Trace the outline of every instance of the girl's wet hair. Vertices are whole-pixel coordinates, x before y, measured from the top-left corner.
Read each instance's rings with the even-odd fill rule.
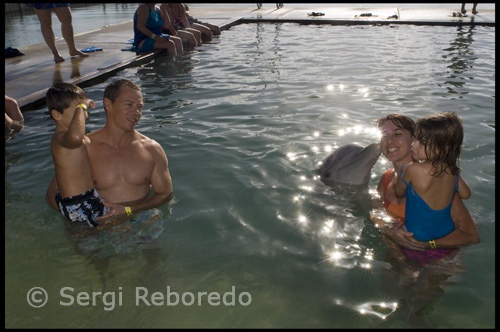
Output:
[[[436,170],[434,175],[438,176],[446,172],[446,168],[450,168],[451,174],[456,175],[461,171],[458,165],[464,133],[462,123],[457,114],[453,112],[443,112],[429,115],[418,120],[415,125],[415,131],[414,136],[425,148],[428,159]]]
[[[57,83],[48,89],[46,96],[46,102],[49,112],[53,109],[62,114],[75,100],[88,99],[87,95],[85,91],[79,87],[73,84],[67,83]]]

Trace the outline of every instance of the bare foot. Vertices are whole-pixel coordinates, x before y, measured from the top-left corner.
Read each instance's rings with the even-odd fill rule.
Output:
[[[462,14],[466,14],[467,11],[464,9],[462,10],[461,11]]]
[[[54,59],[55,63],[58,63],[63,62],[66,60],[62,57],[63,56],[57,55],[53,57],[55,58]]]
[[[70,51],[70,56],[78,56],[76,55],[83,57],[87,57],[90,55],[77,50],[74,51]]]
[[[476,11],[472,11],[473,14],[477,14],[479,12]]]

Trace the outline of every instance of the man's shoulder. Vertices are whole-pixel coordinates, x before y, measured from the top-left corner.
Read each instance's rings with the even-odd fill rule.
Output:
[[[139,141],[144,144],[158,144],[155,140],[137,131],[135,131],[135,137],[134,141]]]
[[[99,128],[101,129],[98,129],[89,133],[86,133],[86,136],[91,138],[96,137],[98,137],[102,131],[103,128]]]
[[[147,136],[136,131],[135,136],[133,143],[140,144],[142,148],[150,149],[155,150],[161,149],[163,150],[162,146],[155,140],[154,139]]]
[[[145,149],[162,149],[161,145],[153,139],[135,130],[133,134],[129,139],[129,146],[135,145]],[[92,144],[98,146],[101,144],[109,144],[108,140],[108,136],[105,130],[102,128],[87,134]]]

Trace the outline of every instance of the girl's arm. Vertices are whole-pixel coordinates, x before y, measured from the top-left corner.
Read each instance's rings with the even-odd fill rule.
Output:
[[[179,34],[173,26],[170,17],[168,13],[167,6],[169,5],[165,4],[162,4],[160,7],[160,12],[164,23],[163,28],[169,31],[171,35],[176,36]]]
[[[149,15],[149,7],[146,5],[141,5],[137,10],[137,29],[145,35],[150,36],[154,33],[146,27],[146,23]]]
[[[179,12],[181,17],[181,21],[184,27],[186,28],[190,28],[189,20],[188,20],[184,6],[182,3],[178,3],[177,5],[178,9]]]

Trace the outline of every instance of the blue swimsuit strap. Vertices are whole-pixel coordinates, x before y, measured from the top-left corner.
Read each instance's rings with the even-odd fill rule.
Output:
[[[401,165],[398,171],[399,175],[405,184],[405,185],[409,187],[409,185],[404,179],[402,175],[402,168],[408,166],[406,165]]]
[[[454,193],[458,192],[459,184],[459,180],[460,174],[457,175],[456,187]]]
[[[398,172],[401,177],[402,173],[401,171],[403,167],[406,167],[406,165],[401,165],[398,171]]]

